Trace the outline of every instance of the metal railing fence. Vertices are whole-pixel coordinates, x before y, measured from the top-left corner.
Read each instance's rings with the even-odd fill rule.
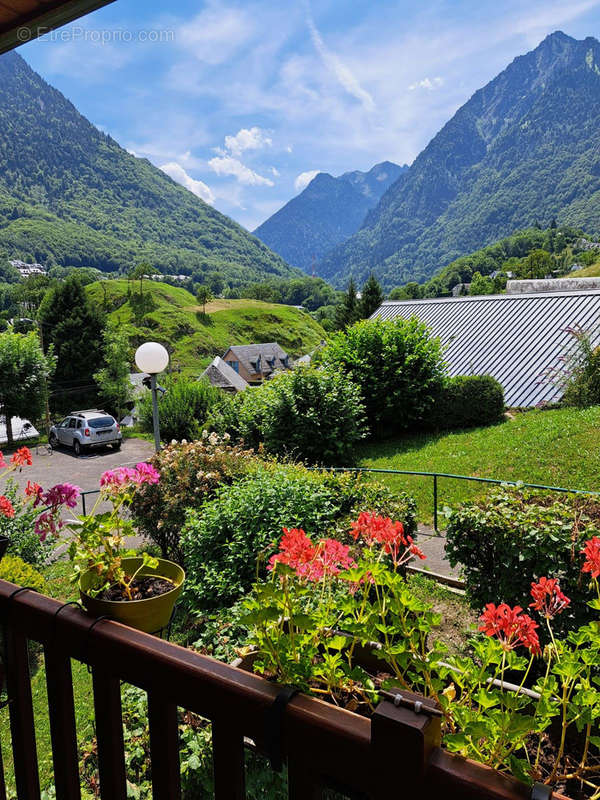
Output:
[[[434,531],[439,532],[438,522],[439,516],[438,504],[439,490],[439,479],[459,480],[496,485],[503,485],[561,493],[594,496],[600,497],[600,491],[583,489],[574,489],[540,484],[528,483],[521,481],[461,475],[449,473],[422,471],[402,470],[361,467],[312,467],[313,470],[332,472],[343,472],[359,474],[367,473],[372,474],[416,476],[417,477],[431,478],[433,482],[433,510]],[[81,495],[83,514],[87,514],[88,506],[87,497],[99,494],[100,489],[83,491]]]

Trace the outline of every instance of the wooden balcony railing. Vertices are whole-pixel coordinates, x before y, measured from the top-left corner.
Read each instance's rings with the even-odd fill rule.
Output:
[[[532,795],[528,788],[481,765],[452,756],[439,748],[439,719],[383,701],[370,720],[303,695],[295,695],[287,705],[274,704],[281,688],[262,678],[106,619],[94,620],[77,608],[0,580],[0,618],[4,627],[5,666],[17,800],[40,800],[33,707],[29,670],[28,641],[40,642],[44,649],[56,800],[80,800],[80,777],[71,665],[71,658],[87,664],[92,671],[101,800],[126,800],[126,778],[120,683],[124,681],[147,691],[153,800],[177,800],[180,796],[178,706],[209,719],[212,723],[215,794],[216,800],[243,800],[245,796],[244,740],[252,739],[260,751],[280,753],[288,768],[289,800],[317,800],[325,787],[333,787],[353,798],[373,800],[440,797],[461,800],[524,800]],[[0,769],[0,800],[7,800],[3,773]]]

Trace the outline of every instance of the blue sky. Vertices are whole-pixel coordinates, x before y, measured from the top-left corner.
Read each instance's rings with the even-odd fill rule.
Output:
[[[517,56],[535,47],[550,32],[559,29],[577,38],[600,35],[600,0],[495,0],[447,0],[404,2],[381,0],[308,0],[277,2],[273,0],[210,0],[204,2],[185,0],[168,5],[157,0],[120,0],[44,39],[20,47],[20,53],[45,79],[63,92],[86,117],[139,157],[145,157],[222,211],[252,230],[300,190],[317,170],[337,175],[352,169],[367,169],[383,159],[409,164],[459,106]]]

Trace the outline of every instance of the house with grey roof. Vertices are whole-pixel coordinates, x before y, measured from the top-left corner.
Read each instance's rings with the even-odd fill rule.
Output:
[[[600,346],[600,290],[570,291],[459,297],[384,302],[370,318],[390,319],[415,317],[426,324],[443,345],[447,370],[450,375],[490,374],[504,387],[506,405],[510,407],[526,407],[559,401],[562,393],[561,388],[546,377],[549,371],[560,367],[562,358],[575,349],[576,342],[569,330],[578,327],[590,333],[593,346]]]
[[[275,371],[289,370],[292,366],[290,356],[275,342],[261,344],[235,345],[230,347],[221,358],[248,383],[257,384],[272,377]]]
[[[249,385],[247,381],[226,362],[218,355],[204,371],[201,376],[207,379],[212,385],[230,393],[235,393],[247,389]]]

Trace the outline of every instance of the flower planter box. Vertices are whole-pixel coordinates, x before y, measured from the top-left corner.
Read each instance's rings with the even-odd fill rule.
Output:
[[[407,705],[397,706],[389,700],[383,700],[376,708],[372,718],[345,709],[335,708],[356,720],[356,725],[364,725],[366,720],[371,729],[371,740],[373,744],[373,717],[377,717],[377,727],[383,716],[387,721],[386,729],[391,740],[386,743],[379,742],[379,746],[391,751],[409,746],[415,747],[415,774],[401,777],[403,786],[408,787],[412,782],[416,797],[440,796],[447,800],[532,800],[533,788],[478,762],[450,753],[442,748],[440,718],[428,715],[427,709],[437,707],[432,699],[414,693],[398,689],[399,694],[407,701]],[[382,665],[368,647],[356,647],[357,663],[369,668],[378,667]],[[251,674],[259,652],[252,651],[232,661],[230,665]],[[302,693],[303,700],[311,703],[313,714],[327,716],[331,704]],[[247,740],[247,744],[265,753],[265,743]],[[548,797],[554,800],[571,800],[566,795],[553,793]],[[422,704],[417,712],[406,706],[416,701]],[[546,798],[546,794],[540,793],[539,798]],[[408,797],[410,792],[405,788]]]
[[[168,560],[158,559],[158,567],[145,567],[139,572],[140,576],[154,576],[169,579],[175,585],[172,590],[161,595],[141,600],[125,601],[115,601],[105,600],[88,594],[86,590],[93,589],[97,575],[92,569],[82,575],[80,581],[80,594],[82,602],[88,612],[97,617],[105,616],[141,631],[149,633],[159,633],[168,627],[175,604],[182,590],[185,574],[180,566]],[[127,558],[122,561],[123,568],[129,573],[134,573],[141,566],[142,558]]]

